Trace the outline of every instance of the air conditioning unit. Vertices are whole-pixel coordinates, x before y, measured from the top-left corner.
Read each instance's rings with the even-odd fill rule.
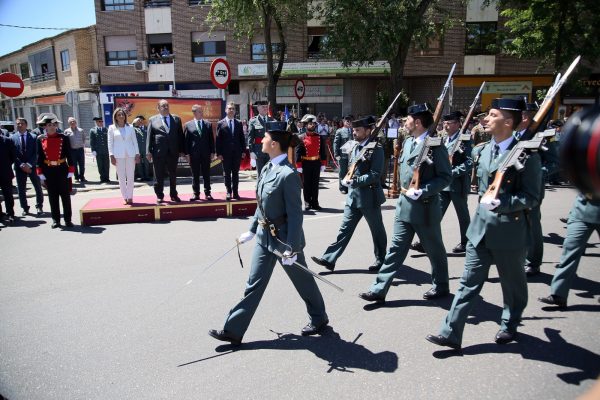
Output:
[[[95,85],[99,84],[99,74],[96,72],[91,72],[93,73],[88,73],[88,81],[90,85]]]
[[[135,72],[136,71],[141,72],[149,70],[148,69],[148,65],[146,61],[136,61],[134,65]]]

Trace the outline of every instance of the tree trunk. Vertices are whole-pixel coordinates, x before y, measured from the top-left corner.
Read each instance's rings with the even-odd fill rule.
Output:
[[[409,48],[410,39],[403,44],[399,45],[397,49],[396,55],[389,60],[390,66],[390,88],[391,92],[389,98],[391,102],[395,97],[403,88],[403,75],[405,63]],[[398,113],[400,109],[400,104],[396,103],[393,110],[394,112]]]

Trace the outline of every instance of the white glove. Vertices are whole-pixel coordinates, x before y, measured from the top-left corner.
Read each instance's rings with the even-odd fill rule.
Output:
[[[490,211],[498,207],[501,203],[502,202],[498,199],[487,196],[488,197],[483,197],[480,202],[481,206],[485,209],[489,211]]]
[[[341,158],[341,156],[336,156],[335,158],[338,162]]]
[[[38,175],[38,176],[41,181],[45,181],[46,179],[45,175],[42,174]]]
[[[303,171],[302,167],[298,168],[297,167],[297,172],[300,173],[304,172]]]
[[[281,255],[283,256],[281,261],[283,265],[291,265],[295,263],[297,259],[297,255],[296,254],[292,254],[292,252],[288,250],[287,250]]]
[[[97,155],[96,151],[93,151],[92,154],[95,159]]]
[[[413,200],[418,200],[419,198],[422,194],[422,189],[419,189],[409,188],[406,193],[405,195]]]
[[[73,178],[74,174],[75,173],[68,173],[67,178]]]
[[[350,187],[352,183],[352,180],[343,179],[341,182],[342,185],[346,187]]]
[[[253,239],[255,235],[255,233],[248,231],[244,233],[243,233],[239,236],[238,241],[241,245],[242,244],[249,241]]]
[[[254,160],[256,159],[256,154],[254,152],[250,152],[250,157],[253,161]]]
[[[325,171],[326,168],[327,167],[322,165],[320,168],[320,171],[321,173]]]
[[[250,163],[251,167],[255,168],[257,164],[256,165],[256,160],[255,158],[251,158],[250,161]]]

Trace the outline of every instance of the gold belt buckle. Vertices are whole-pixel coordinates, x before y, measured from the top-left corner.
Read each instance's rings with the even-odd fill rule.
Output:
[[[56,161],[50,161],[50,165],[54,166],[58,165],[58,162]]]

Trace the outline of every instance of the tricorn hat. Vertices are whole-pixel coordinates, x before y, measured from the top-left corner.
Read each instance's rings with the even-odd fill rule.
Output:
[[[36,123],[40,124],[51,123],[62,123],[54,113],[45,113],[40,116],[40,117]]]
[[[497,98],[492,101],[491,108],[502,110],[511,111],[524,111],[526,108],[525,100],[521,99],[501,98]]]
[[[352,127],[355,128],[361,127],[368,128],[375,124],[376,122],[375,118],[372,116],[367,116],[367,117],[360,119],[352,121]]]
[[[95,117],[91,119],[94,121],[102,121],[104,120],[100,117]]]
[[[305,114],[302,119],[301,122],[305,123],[310,122],[316,122],[317,120],[317,119],[314,115],[310,114]]]
[[[284,133],[282,132],[287,132],[287,123],[283,121],[270,121],[266,122],[266,131],[269,132],[279,132]]]
[[[443,115],[442,119],[444,120],[442,121],[460,121],[460,120],[463,116],[463,114],[459,111],[456,111],[452,112],[448,113],[450,114]]]
[[[428,103],[422,103],[420,104],[416,104],[408,107],[407,114],[409,115],[413,115],[427,112],[431,113],[431,108]]]

